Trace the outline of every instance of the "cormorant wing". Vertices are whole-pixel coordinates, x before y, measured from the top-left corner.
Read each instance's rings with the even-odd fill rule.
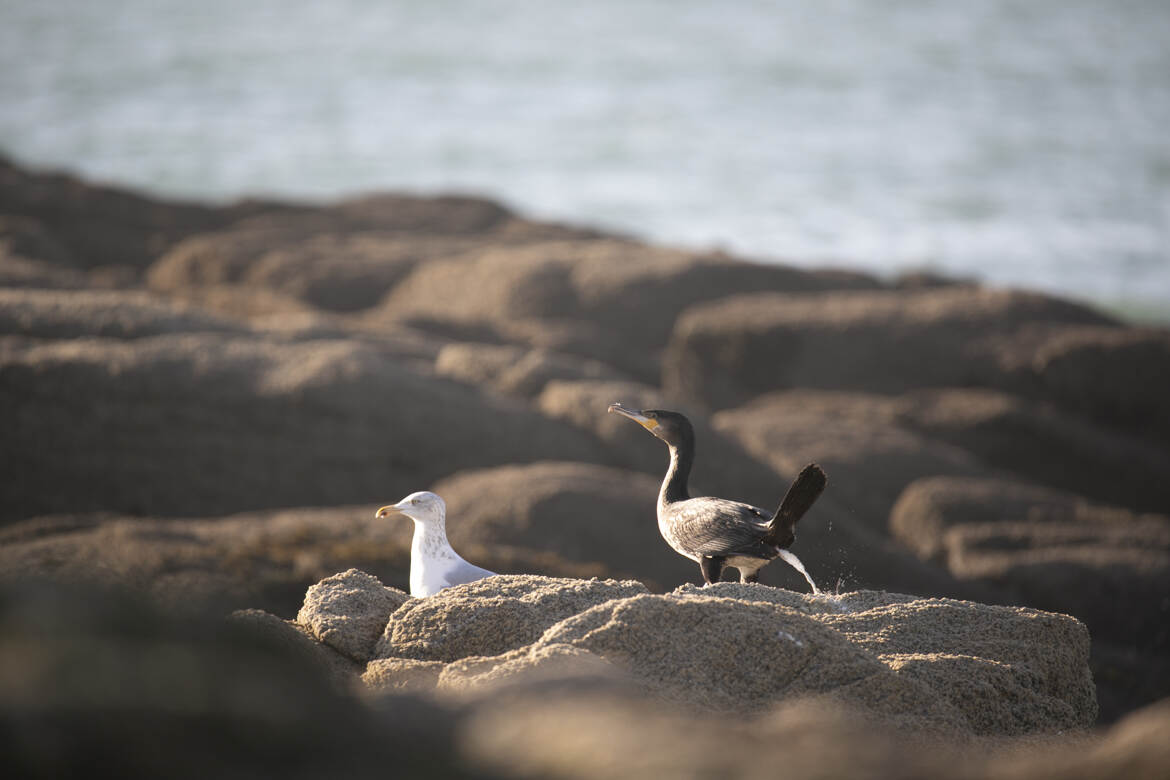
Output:
[[[735,555],[761,556],[763,552],[760,542],[767,532],[767,523],[771,515],[764,510],[739,502],[716,498],[705,497],[686,500],[669,505],[666,510],[671,534],[693,554],[712,557]]]

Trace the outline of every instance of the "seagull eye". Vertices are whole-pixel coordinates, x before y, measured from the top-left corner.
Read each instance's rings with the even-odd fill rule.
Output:
[[[417,499],[412,499],[411,503],[414,505],[415,505],[419,504],[419,500]]]

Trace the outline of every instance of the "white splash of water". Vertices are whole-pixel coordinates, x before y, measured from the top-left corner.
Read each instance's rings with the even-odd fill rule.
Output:
[[[821,594],[815,583],[806,570],[803,564],[797,556],[789,551],[781,549],[779,552],[780,557],[804,576],[811,588],[813,594]]]

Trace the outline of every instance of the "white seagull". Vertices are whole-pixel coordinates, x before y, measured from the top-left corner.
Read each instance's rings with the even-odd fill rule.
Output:
[[[434,493],[424,491],[410,494],[396,504],[382,507],[376,511],[376,517],[381,518],[393,513],[405,514],[415,522],[411,554],[410,591],[412,596],[419,597],[434,595],[444,588],[493,576],[495,573],[469,563],[453,550],[447,538],[445,528],[445,501]]]

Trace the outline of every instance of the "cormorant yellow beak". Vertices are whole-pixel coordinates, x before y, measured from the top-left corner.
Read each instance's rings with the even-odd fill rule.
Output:
[[[376,513],[376,518],[382,518],[395,513],[400,513],[401,509],[396,505],[387,505],[389,506],[384,506],[378,509]]]
[[[652,431],[660,425],[657,420],[647,416],[641,412],[624,408],[619,402],[608,406],[608,412],[612,413],[615,412],[637,422],[648,430]]]

